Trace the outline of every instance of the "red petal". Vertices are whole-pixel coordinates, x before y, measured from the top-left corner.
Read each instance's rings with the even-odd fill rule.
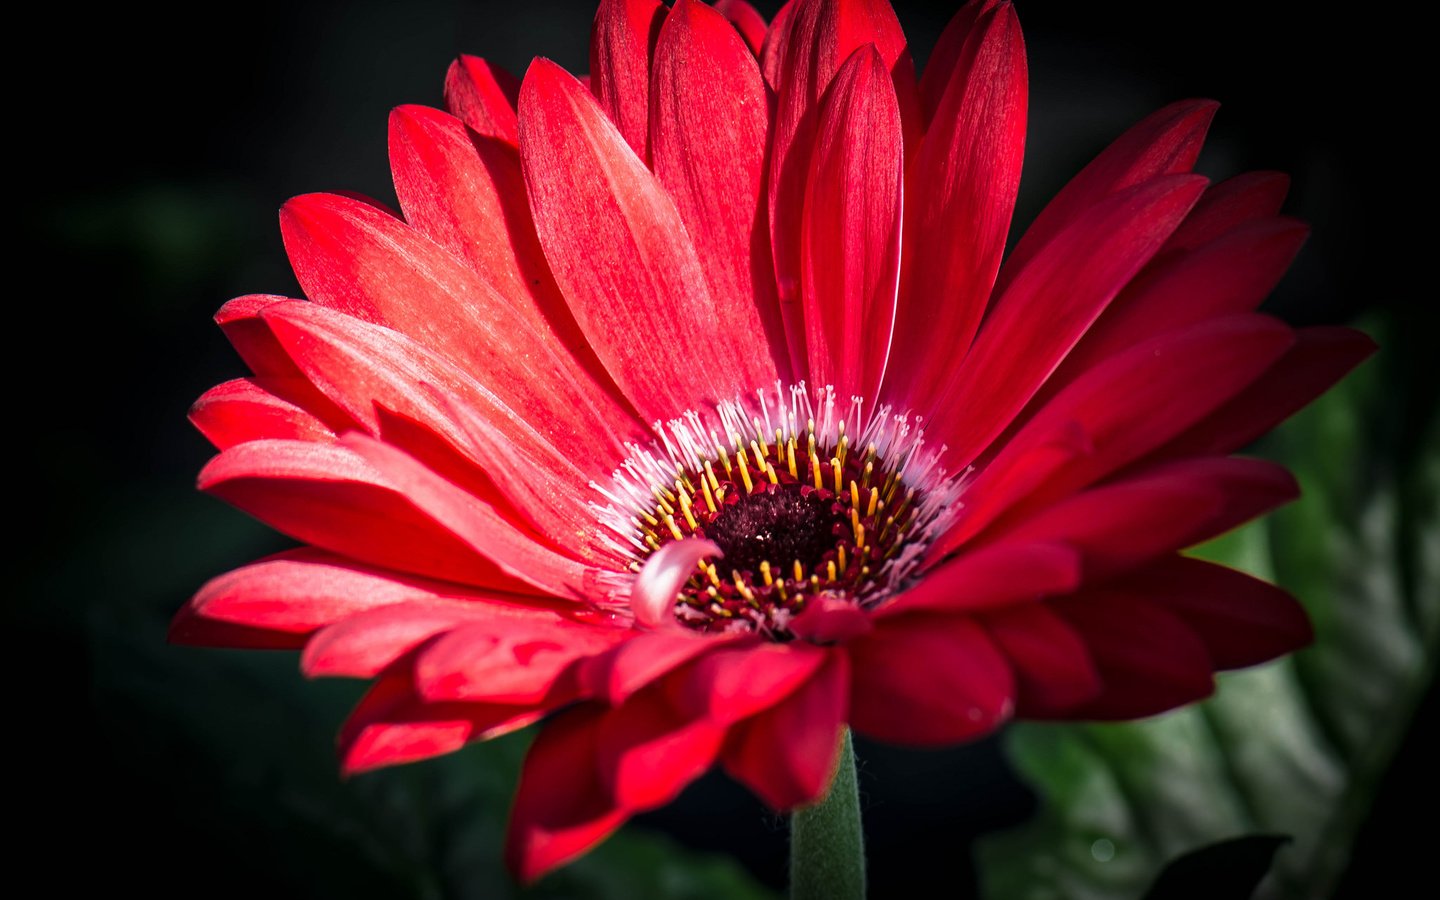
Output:
[[[883,0],[802,0],[778,14],[771,32],[781,31],[765,70],[777,69],[778,81],[771,81],[778,94],[769,164],[768,212],[775,271],[792,366],[798,379],[806,377],[807,358],[804,345],[804,327],[800,315],[802,266],[801,243],[805,194],[822,96],[842,64],[856,49],[873,42],[888,70],[896,74],[897,97],[904,117],[907,101],[918,108],[914,73],[900,25],[888,3]],[[902,74],[909,67],[908,79]]]
[[[919,746],[938,746],[971,739],[992,731],[1012,714],[1015,687],[1011,670],[994,643],[979,626],[965,617],[907,616],[888,620],[871,634],[848,645],[853,670],[850,689],[851,721],[856,731],[887,742]]]
[[[498,66],[478,57],[461,55],[450,67],[447,73],[444,93],[446,105],[450,112],[478,134],[499,139],[513,145],[517,143],[517,129],[515,103],[520,82],[513,75]]]
[[[1016,716],[1024,718],[1053,718],[1098,696],[1102,689],[1100,677],[1081,637],[1044,604],[1025,604],[987,613],[981,619],[982,625],[1009,662],[1014,673],[1016,688]]]
[[[543,712],[526,707],[480,704],[425,704],[416,697],[408,676],[401,672],[393,672],[375,683],[352,712],[342,729],[339,740],[342,768],[347,775],[385,766],[410,762],[452,752],[475,740],[484,740],[519,729],[539,719]]]
[[[676,684],[674,696],[678,707],[690,716],[703,716],[716,723],[727,725],[756,714],[777,704],[811,678],[826,658],[826,651],[804,643],[781,644],[762,643],[754,646],[717,649],[693,663]]]
[[[505,850],[506,865],[522,882],[528,883],[585,852],[617,829],[630,814],[616,806],[601,781],[597,766],[597,737],[605,710],[594,706],[584,706],[565,712],[547,724],[531,747],[525,761],[511,817]]]
[[[1042,211],[1012,251],[999,276],[999,287],[1006,287],[1048,243],[1068,228],[1092,206],[1108,196],[1161,176],[1190,172],[1218,106],[1214,101],[1189,100],[1175,103],[1155,112],[1129,129],[1068,183]]]
[[[722,635],[701,635],[682,628],[657,632],[641,633],[611,650],[588,661],[581,673],[581,678],[589,693],[617,706],[635,692],[697,656],[732,641],[749,640],[745,638]]]
[[[1367,335],[1353,329],[1336,327],[1312,327],[1298,330],[1296,343],[1263,374],[1249,389],[1235,397],[1154,454],[1156,460],[1199,454],[1228,453],[1245,446],[1311,402],[1375,352],[1377,345]]]
[[[768,28],[762,15],[745,0],[718,0],[713,5],[715,10],[729,20],[744,39],[753,55],[759,56],[765,40]]]
[[[242,649],[274,649],[293,650],[302,648],[306,639],[304,635],[236,624],[209,619],[199,615],[188,605],[180,609],[171,621],[167,636],[169,643],[192,646]]]
[[[1156,714],[1206,697],[1213,691],[1212,661],[1198,635],[1178,617],[1146,597],[1109,590],[1095,590],[1054,601],[1051,608],[1079,633],[1091,654],[1104,687],[1097,699],[1065,713],[1065,718],[1130,719]]]
[[[668,704],[662,691],[652,689],[633,696],[620,707],[606,715],[600,726],[597,742],[597,764],[602,780],[617,806],[631,811],[654,808],[668,803],[711,766],[720,750],[725,733],[724,727],[702,718],[696,719],[680,714]]]
[[[693,0],[678,0],[665,21],[655,53],[651,99],[650,144],[653,172],[674,200],[681,219],[691,237],[713,298],[744,298],[755,306],[760,333],[751,337],[771,347],[784,348],[784,335],[775,291],[768,232],[765,225],[762,190],[768,134],[768,99],[758,66],[735,29],[718,13]],[[782,377],[789,378],[788,354],[781,352]]]
[[[496,703],[538,703],[550,694],[560,676],[577,660],[597,654],[626,638],[629,629],[579,624],[553,617],[508,617],[456,627],[420,652],[414,670],[418,691],[428,701],[482,701]]]
[[[837,74],[823,101],[806,193],[801,250],[803,314],[810,378],[816,385],[833,385],[841,396],[860,394],[869,406],[876,397],[889,352],[894,316],[900,257],[903,134],[892,82],[878,51],[871,45],[857,49]]]
[[[600,105],[641,160],[647,160],[647,124],[651,57],[667,10],[658,0],[602,0],[596,13],[590,48],[590,88]]]
[[[363,562],[399,571],[509,591],[535,593],[535,588],[504,573],[417,508],[403,490],[346,447],[313,443],[269,440],[248,442],[228,449],[210,462],[199,475],[199,486],[295,539]]]
[[[984,15],[999,5],[999,0],[970,0],[956,12],[941,34],[926,63],[919,81],[919,85],[924,121],[928,127],[936,116],[936,112],[960,62],[967,42],[974,36],[982,33],[989,19]]]
[[[1211,186],[1167,243],[1165,251],[1195,248],[1208,243],[1246,222],[1277,216],[1288,192],[1290,180],[1284,173],[1263,171],[1241,174]]]
[[[1002,546],[1011,541],[1030,543],[1050,542],[1072,547],[1083,553],[1086,580],[1097,580],[1222,532],[1298,496],[1298,486],[1285,468],[1262,460],[1230,458],[1202,458],[1152,468],[1130,478],[1085,491],[1046,508],[1015,526],[1007,526],[1003,520],[979,539],[983,541],[998,537]]]
[[[588,434],[624,433],[631,427],[615,404],[547,330],[535,310],[514,306],[477,276],[458,259],[401,221],[357,202],[331,195],[308,195],[291,200],[282,211],[282,231],[296,274],[312,301],[374,323],[391,326],[476,376],[506,406],[523,412],[536,427],[551,436],[566,435],[564,446],[585,446]]]
[[[905,225],[906,262],[903,270],[892,365],[885,393],[916,409],[930,409],[943,377],[968,350],[989,299],[1004,248],[1017,192],[1024,150],[1028,83],[1024,45],[1013,9],[1007,3],[979,23],[951,65],[954,69],[932,125],[923,140],[907,178],[911,189]],[[979,10],[986,2],[972,2],[955,17],[945,35],[953,35],[968,12]]]
[[[667,419],[698,406],[744,394],[776,380],[776,369],[767,352],[756,346],[756,335],[763,333],[752,297],[711,297],[701,265],[673,203],[661,185],[627,147],[580,84],[552,63],[538,59],[531,67],[521,90],[521,152],[535,219],[552,268],[584,332],[616,382],[647,420]],[[674,364],[657,365],[657,353]]]
[[[925,574],[918,584],[876,611],[878,617],[926,610],[959,612],[979,609],[1073,591],[1080,583],[1080,557],[1074,550],[1054,543],[1024,543],[1017,541],[1001,543],[968,552],[947,561]]]
[[[970,463],[1002,432],[1116,294],[1151,257],[1197,199],[1205,181],[1197,176],[1174,176],[1154,180],[1105,199],[1082,214],[1036,256],[998,300],[969,353],[941,395],[946,418],[933,424],[936,439],[949,445],[952,460]]]
[[[940,558],[1020,501],[1036,510],[1097,480],[1151,451],[1244,389],[1294,342],[1291,329],[1265,316],[1245,314],[1198,326],[1134,347],[1086,373],[1040,410],[979,474],[966,493],[967,505],[955,526],[932,546],[931,558]]]
[[[831,650],[824,666],[809,681],[772,709],[734,727],[723,751],[722,762],[728,774],[750,787],[770,808],[779,811],[819,801],[824,795],[834,774],[847,707],[847,685],[851,671],[845,653]]]
[[[224,449],[250,440],[275,439],[329,443],[335,440],[335,433],[315,415],[280,397],[279,393],[294,395],[313,389],[302,379],[250,379],[233,380],[214,387],[199,398],[189,411],[189,420],[219,449]]]
[[[1216,669],[1232,669],[1254,665],[1300,649],[1313,641],[1313,630],[1304,609],[1288,592],[1244,573],[1215,564],[1184,557],[1171,556],[1108,586],[1154,603],[1177,616],[1200,637]]]
[[[786,0],[773,18],[760,51],[760,62],[767,86],[773,91],[778,93],[784,63],[790,41],[794,34],[795,12],[802,0]]]

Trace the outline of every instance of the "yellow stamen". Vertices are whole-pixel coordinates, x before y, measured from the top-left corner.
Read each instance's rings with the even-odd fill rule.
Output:
[[[837,457],[832,457],[830,461],[833,477],[835,494],[839,495],[843,493],[841,460]]]
[[[805,575],[803,567],[799,560],[794,560],[793,567],[794,580],[798,582],[803,582],[805,579]]]
[[[718,479],[715,474],[710,460],[704,461],[704,468],[707,482],[712,490],[717,492],[721,489]]]
[[[837,547],[837,553],[839,568],[842,572],[848,569],[848,562],[846,549],[843,543]]]
[[[795,450],[795,442],[793,437],[785,443],[788,470],[792,478],[798,478],[798,473]]]
[[[664,517],[664,522],[672,535],[677,540],[683,540],[684,536],[674,519],[673,516],[667,513]]]
[[[872,487],[869,494],[869,499],[866,513],[867,517],[875,515],[879,502],[879,489]]]
[[[754,486],[748,467],[748,462],[745,450],[741,449],[737,453],[738,461],[738,466],[743,484],[746,490],[747,494],[753,492]]]
[[[698,528],[698,524],[692,513],[692,505],[688,494],[680,494],[680,500],[681,510],[688,525],[692,532]]]
[[[702,490],[703,497],[708,509],[713,515],[717,510],[717,505],[714,494],[712,490],[710,479],[703,477],[699,479]],[[706,465],[708,469],[709,464],[707,461]]]
[[[858,510],[860,503],[860,493],[859,488],[855,481],[851,480],[849,483],[849,490],[852,510]]]
[[[762,560],[759,565],[762,578],[764,582],[767,586],[773,586],[774,582],[773,576],[770,564],[766,561]]]
[[[833,582],[837,580],[837,570],[835,561],[831,560],[826,562],[827,569],[827,573],[829,581]]]
[[[773,484],[779,485],[778,474],[772,463],[767,460],[765,464],[765,473],[769,481]]]

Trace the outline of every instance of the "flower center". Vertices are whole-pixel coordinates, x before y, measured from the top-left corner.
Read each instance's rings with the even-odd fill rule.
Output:
[[[917,419],[881,408],[865,421],[858,398],[853,398],[847,415],[838,414],[832,389],[821,390],[813,401],[803,384],[786,392],[777,384],[773,402],[762,393],[755,411],[735,400],[717,407],[724,440],[695,413],[656,427],[664,447],[631,447],[632,456],[616,474],[613,491],[599,488],[611,502],[602,518],[630,545],[634,571],[665,544],[692,538],[705,538],[721,548],[722,557],[702,559],[676,596],[674,615],[682,625],[701,631],[755,631],[781,641],[791,638],[787,624],[818,596],[838,598],[863,606],[874,605],[904,586],[937,524],[959,493],[957,481],[936,472],[936,454],[925,452]]]

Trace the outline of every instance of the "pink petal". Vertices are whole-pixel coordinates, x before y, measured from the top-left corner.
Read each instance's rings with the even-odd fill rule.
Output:
[[[505,848],[506,865],[523,883],[531,883],[542,875],[580,855],[611,834],[628,818],[629,812],[616,806],[601,781],[597,765],[597,739],[605,711],[598,706],[582,706],[561,714],[546,725],[527,754],[512,812]]]
[[[674,608],[680,588],[695,574],[699,561],[708,557],[720,558],[723,554],[718,545],[708,540],[691,538],[666,544],[650,556],[635,579],[631,589],[631,605],[637,622],[647,627],[656,628],[677,625]]]
[[[650,130],[651,163],[658,181],[667,189],[691,238],[713,298],[746,298],[757,310],[756,324],[763,330],[752,338],[763,345],[783,349],[784,335],[775,291],[768,233],[765,224],[762,189],[768,134],[768,101],[757,63],[736,30],[719,13],[694,0],[679,0],[666,19],[656,48],[652,78]],[[781,352],[781,376],[789,380],[788,354]],[[738,8],[754,11],[740,0]]]
[[[199,398],[189,411],[189,420],[219,449],[224,450],[231,446],[253,440],[276,439],[327,443],[335,440],[335,433],[316,416],[293,403],[281,398],[280,392],[296,396],[310,386],[301,379],[267,379],[247,378],[226,382],[211,389]]]
[[[1154,459],[1167,459],[1196,454],[1228,453],[1245,446],[1311,402],[1374,353],[1378,345],[1362,332],[1347,328],[1322,326],[1299,329],[1295,344],[1244,392],[1235,396],[1154,454]]]
[[[824,96],[806,190],[801,249],[802,297],[809,377],[816,385],[834,385],[841,396],[859,394],[870,406],[876,398],[889,352],[899,274],[904,149],[899,112],[890,75],[873,44],[859,49],[844,63]]]
[[[966,507],[952,529],[932,545],[931,558],[941,558],[999,516],[1023,501],[1028,509],[1038,509],[1093,482],[1146,454],[1242,391],[1293,344],[1293,332],[1283,324],[1263,316],[1246,314],[1204,324],[1142,344],[1097,366],[1066,388],[1021,429],[980,472],[966,492]]]
[[[1218,106],[1214,101],[1189,100],[1174,103],[1153,113],[1129,129],[1082,170],[1049,203],[1027,230],[1008,258],[999,276],[999,288],[1005,288],[1044,247],[1068,228],[1091,207],[1108,196],[1162,176],[1190,172]]]
[[[811,679],[774,708],[734,727],[721,755],[726,773],[750,787],[770,808],[780,811],[815,802],[823,797],[833,777],[847,709],[847,683],[850,678],[850,667],[843,651],[831,650],[825,663]]]
[[[1100,579],[1222,532],[1299,496],[1295,480],[1283,467],[1261,460],[1229,458],[1201,458],[1165,465],[1071,496],[1014,525],[997,524],[979,539],[1032,544],[1047,542],[1075,548],[1083,555],[1086,581]]]
[[[1241,224],[1255,220],[1272,218],[1278,214],[1288,192],[1290,180],[1287,175],[1277,172],[1260,171],[1238,175],[1211,186],[1167,243],[1164,251],[1191,249],[1211,242]]]
[[[1042,250],[1001,295],[969,353],[940,395],[945,418],[932,423],[933,440],[949,445],[951,458],[959,463],[970,463],[1001,433],[1115,295],[1152,256],[1197,199],[1205,181],[1197,176],[1174,176],[1154,180],[1105,199],[1081,215]]]
[[[311,301],[373,323],[390,326],[483,380],[483,385],[512,410],[524,410],[528,419],[549,434],[568,433],[583,447],[586,439],[579,432],[622,434],[629,430],[628,418],[537,319],[539,313],[512,305],[458,259],[404,223],[357,202],[333,195],[308,195],[291,200],[281,211],[282,234],[297,275]]]
[[[626,638],[629,629],[583,625],[555,617],[511,617],[480,621],[452,629],[418,654],[414,672],[418,691],[428,701],[480,701],[496,703],[539,703],[551,694],[558,680],[575,662],[605,650]]]
[[[454,536],[414,504],[402,486],[387,478],[348,447],[303,442],[268,440],[245,443],[224,451],[201,470],[199,488],[224,500],[293,538],[362,562],[394,570],[514,592],[536,593],[535,587],[508,574]]]
[[[930,130],[926,133],[907,178],[910,190],[905,229],[906,260],[902,278],[893,357],[885,395],[915,409],[930,409],[946,374],[968,350],[987,305],[1003,252],[1018,187],[1025,140],[1028,83],[1024,45],[1013,9],[1005,3],[992,15],[984,15],[970,32],[969,40],[950,64],[953,71]],[[957,16],[945,33],[953,38],[966,16],[989,3],[971,2]],[[925,74],[930,76],[936,63],[933,59]]]
[[[815,646],[797,642],[787,644],[765,643],[747,647],[719,648],[699,659],[676,681],[674,696],[678,706],[686,715],[703,717],[722,725],[728,725],[774,706],[810,679],[825,661],[827,652]]]
[[[763,333],[752,297],[711,297],[702,266],[672,200],[576,81],[552,63],[540,59],[531,66],[521,90],[521,153],[534,216],[551,266],[579,324],[617,384],[647,420],[669,419],[689,410],[775,382],[777,371],[767,352],[756,346],[756,335]],[[657,353],[672,364],[657,365]]]
[[[1096,699],[1064,713],[1066,718],[1129,719],[1152,715],[1204,698],[1213,691],[1213,664],[1201,639],[1181,619],[1148,597],[1118,591],[1097,589],[1052,602],[1052,607],[1081,637],[1090,652],[1104,688]]]
[[[888,620],[873,633],[848,645],[852,667],[850,694],[851,722],[856,731],[886,742],[918,746],[938,746],[971,739],[990,732],[1011,716],[1015,689],[1013,675],[1001,652],[979,626],[965,617],[907,616]]]
[[[984,614],[980,623],[1007,659],[1015,677],[1016,695],[1016,716],[1023,718],[1054,718],[1080,704],[1093,700],[1102,690],[1101,680],[1084,642],[1076,632],[1043,603],[1016,605]]]
[[[743,38],[753,55],[759,56],[767,34],[768,27],[762,15],[745,0],[718,0],[713,5],[715,10],[730,21]]]
[[[647,146],[650,68],[656,40],[668,10],[657,0],[602,0],[596,13],[590,48],[590,88],[599,104],[641,161],[648,161]]]
[[[475,740],[484,740],[519,729],[539,719],[543,712],[525,707],[479,704],[425,704],[415,696],[408,676],[401,672],[392,672],[376,682],[348,718],[339,737],[342,770],[349,775],[385,766],[410,762],[452,752]]]
[[[588,596],[586,568],[575,560],[548,549],[498,514],[490,505],[460,489],[431,471],[403,451],[358,433],[352,433],[341,439],[343,443],[377,469],[389,483],[394,484],[408,501],[472,550],[492,560],[501,571],[543,593],[574,599]]]
[[[707,771],[718,755],[726,728],[713,722],[682,715],[669,705],[662,691],[651,690],[639,693],[605,716],[600,725],[597,741],[597,764],[602,780],[616,805],[627,810],[651,809],[669,803],[690,783]]]
[[[1305,647],[1315,636],[1305,610],[1288,592],[1244,573],[1200,560],[1177,556],[1162,560],[1108,586],[1149,601],[1176,615],[1200,637],[1216,669],[1232,669],[1255,665]]]
[[[479,135],[495,138],[513,145],[517,143],[517,129],[515,103],[520,82],[513,75],[498,66],[476,56],[462,55],[451,64],[447,73],[444,93],[446,105],[450,112]]]
[[[877,610],[875,614],[880,617],[923,611],[971,611],[1073,591],[1079,585],[1081,573],[1079,553],[1056,543],[1028,543],[1017,540],[973,550],[948,560],[924,575],[917,584]]]

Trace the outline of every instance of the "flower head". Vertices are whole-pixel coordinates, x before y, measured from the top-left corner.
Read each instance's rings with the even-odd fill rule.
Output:
[[[1215,104],[1180,102],[1141,121],[1077,175],[1004,255],[1023,153],[1026,107],[1025,49],[1011,4],[974,0],[955,16],[918,80],[902,32],[885,0],[791,0],[769,26],[743,1],[602,0],[586,83],[542,58],[519,81],[478,58],[461,58],[446,78],[447,111],[403,106],[391,115],[390,148],[399,210],[342,195],[299,196],[281,211],[284,241],[308,301],[250,295],[227,303],[217,318],[254,374],[208,391],[191,416],[220,450],[199,484],[305,545],[212,580],[176,619],[174,637],[203,644],[302,648],[305,673],[374,679],[340,737],[347,771],[423,758],[545,720],[525,766],[512,820],[509,860],[527,878],[583,853],[635,812],[663,804],[717,762],[777,810],[812,802],[824,792],[843,727],[901,745],[944,745],[984,735],[1010,718],[1121,718],[1152,714],[1207,695],[1215,670],[1255,664],[1303,645],[1311,634],[1303,610],[1275,586],[1178,553],[1294,497],[1293,478],[1274,464],[1230,455],[1318,394],[1371,352],[1367,338],[1343,328],[1294,329],[1254,311],[1300,249],[1305,226],[1278,215],[1287,179],[1257,172],[1212,185],[1191,171]]]

